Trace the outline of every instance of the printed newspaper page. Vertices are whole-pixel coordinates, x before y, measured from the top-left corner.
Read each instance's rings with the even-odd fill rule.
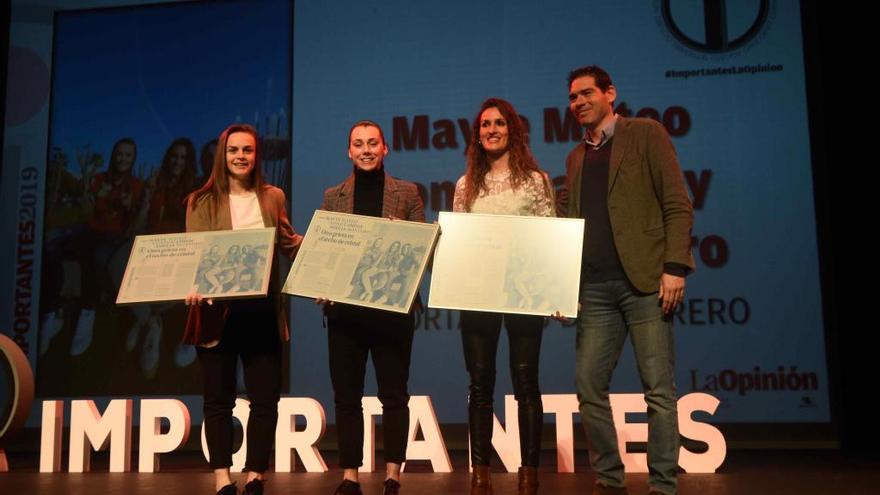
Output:
[[[267,295],[274,244],[275,228],[217,231],[136,236],[117,298],[117,304],[125,304],[182,300],[190,291],[196,291],[209,298],[237,298],[258,297]]]
[[[306,297],[323,298],[338,302],[404,313],[409,311],[439,230],[438,225],[316,210],[282,292]]]

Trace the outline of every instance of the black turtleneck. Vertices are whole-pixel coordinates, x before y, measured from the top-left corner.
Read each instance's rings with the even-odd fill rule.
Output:
[[[354,169],[355,180],[353,213],[363,215],[378,217],[382,217],[382,208],[385,176],[384,167],[369,171],[364,171],[356,167]]]

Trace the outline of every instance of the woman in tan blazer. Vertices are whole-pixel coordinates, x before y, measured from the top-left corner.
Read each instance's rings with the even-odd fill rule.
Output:
[[[247,429],[246,494],[263,494],[263,473],[267,468],[277,421],[277,408],[281,385],[282,341],[289,340],[285,304],[281,304],[277,281],[271,280],[268,298],[229,301],[215,304],[195,291],[186,297],[186,303],[190,308],[183,342],[196,345],[204,376],[204,415],[210,465],[215,474],[215,485],[218,495],[233,495],[237,493],[229,471],[232,461],[233,423],[232,414],[236,396],[236,364],[241,357],[250,407],[250,414]],[[295,233],[287,218],[284,192],[263,182],[260,164],[259,138],[255,129],[247,125],[232,125],[221,133],[211,175],[205,185],[188,196],[186,226],[188,232],[276,227],[277,252],[292,259],[303,237]]]

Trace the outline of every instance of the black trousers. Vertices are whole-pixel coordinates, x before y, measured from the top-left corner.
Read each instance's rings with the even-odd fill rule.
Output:
[[[281,344],[277,327],[277,318],[270,304],[234,305],[224,327],[223,336],[219,344],[210,348],[196,347],[203,372],[204,388],[204,419],[211,469],[229,468],[232,464],[233,426],[232,411],[236,397],[236,366],[240,356],[243,366],[244,380],[250,405],[250,410],[246,433],[247,442],[246,471],[263,472],[267,470],[275,434],[281,383]]]
[[[367,357],[371,353],[378,387],[378,398],[382,404],[384,460],[389,463],[401,463],[405,462],[409,419],[409,396],[407,388],[414,330],[414,318],[412,314],[401,314],[364,308],[344,306],[328,313],[328,343],[331,379],[334,389],[336,420],[341,468],[350,469],[361,467],[363,459],[364,418],[362,404]]]
[[[537,467],[539,463],[541,436],[543,421],[543,410],[538,380],[540,346],[543,330],[543,317],[539,316],[462,311],[460,321],[465,360],[470,379],[469,393],[469,429],[471,445],[471,460],[473,465],[489,466],[492,452],[491,441],[493,425],[493,400],[496,371],[496,357],[502,319],[508,331],[510,368],[515,397],[517,401],[522,465]]]

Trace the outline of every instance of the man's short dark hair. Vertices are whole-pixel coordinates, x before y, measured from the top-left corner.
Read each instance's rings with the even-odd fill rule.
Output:
[[[612,83],[610,76],[605,70],[597,66],[591,65],[572,70],[568,76],[568,86],[570,87],[574,80],[582,77],[589,76],[593,77],[596,85],[603,93],[607,92]]]

